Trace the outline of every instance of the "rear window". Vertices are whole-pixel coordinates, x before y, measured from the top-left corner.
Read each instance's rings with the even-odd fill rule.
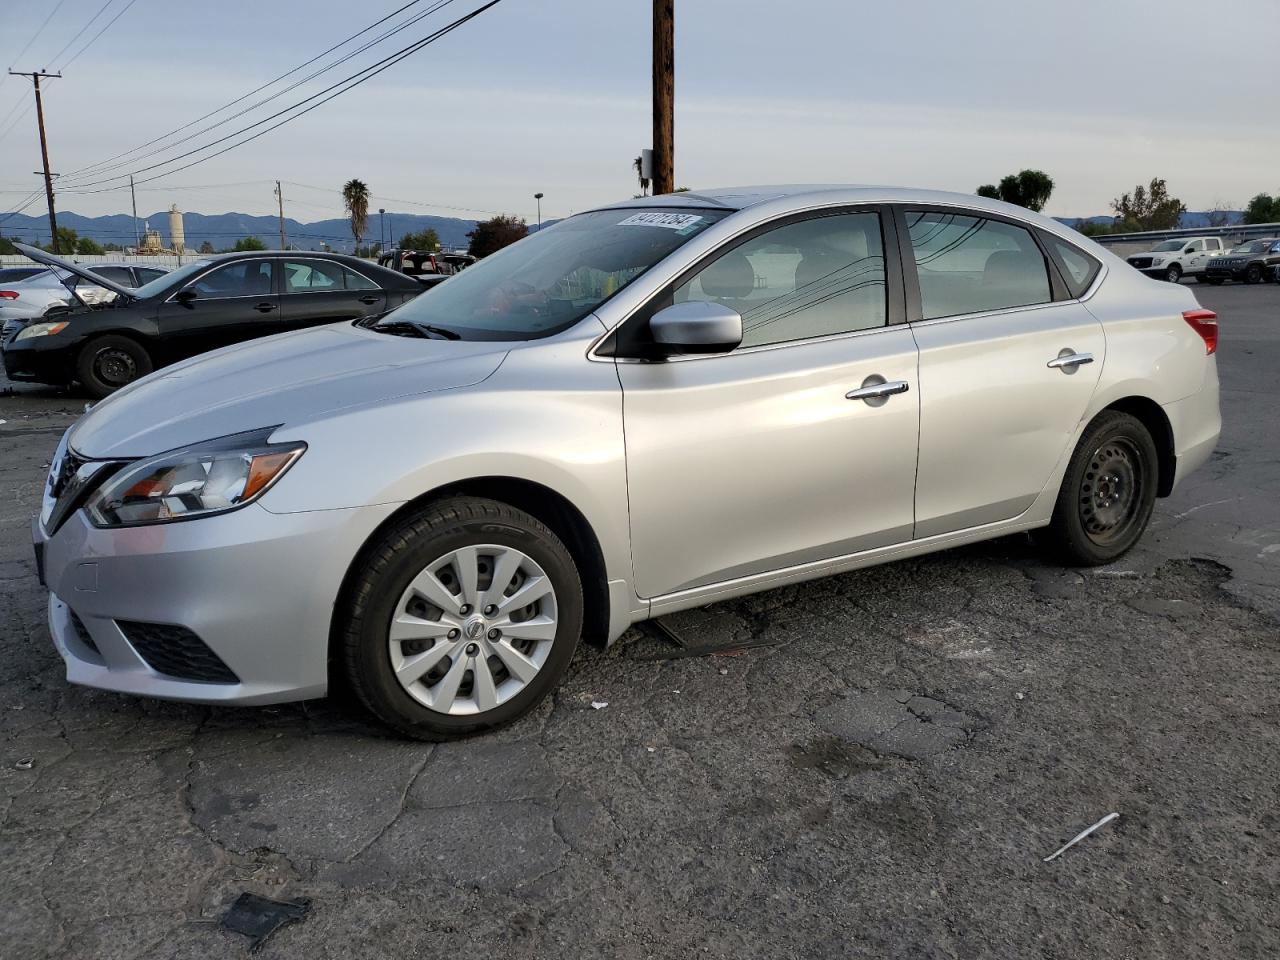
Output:
[[[1051,255],[1057,264],[1070,293],[1073,298],[1079,298],[1090,288],[1101,267],[1100,262],[1090,255],[1074,245],[1051,234],[1042,233],[1042,237]]]

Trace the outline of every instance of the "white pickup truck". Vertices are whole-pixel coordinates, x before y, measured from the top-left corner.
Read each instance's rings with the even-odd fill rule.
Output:
[[[1156,245],[1150,252],[1126,256],[1126,261],[1146,275],[1176,283],[1184,276],[1195,276],[1199,280],[1209,258],[1222,255],[1226,248],[1221,237],[1190,237],[1164,241]]]

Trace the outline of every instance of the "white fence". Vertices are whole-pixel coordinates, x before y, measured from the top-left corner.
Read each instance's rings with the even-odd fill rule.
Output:
[[[189,253],[180,257],[175,254],[153,255],[127,255],[120,252],[101,255],[64,255],[63,258],[72,262],[88,265],[99,263],[127,263],[172,268],[202,258],[200,254]],[[0,267],[32,266],[34,262],[22,254],[0,254]]]

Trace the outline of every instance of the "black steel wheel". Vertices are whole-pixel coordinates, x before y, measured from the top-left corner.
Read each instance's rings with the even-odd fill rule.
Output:
[[[81,350],[77,363],[77,377],[86,390],[96,399],[101,399],[118,389],[151,372],[153,368],[151,359],[145,348],[135,340],[119,335],[109,335],[91,339]]]
[[[1262,282],[1263,278],[1263,270],[1261,264],[1250,264],[1246,269],[1244,276],[1244,282],[1247,284],[1256,284]]]
[[[1153,438],[1144,424],[1130,414],[1109,409],[1098,416],[1084,431],[1066,471],[1050,525],[1038,533],[1038,539],[1069,563],[1088,566],[1110,563],[1128,552],[1142,536],[1150,520],[1159,481],[1158,455]]]

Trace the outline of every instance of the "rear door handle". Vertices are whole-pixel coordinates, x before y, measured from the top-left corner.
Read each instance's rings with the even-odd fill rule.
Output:
[[[846,399],[867,401],[884,400],[893,395],[908,392],[909,384],[905,381],[885,381],[877,376],[873,376],[866,379],[861,387],[850,391],[846,393]]]
[[[269,302],[263,302],[258,304],[253,308],[260,313],[267,313],[276,309],[276,304]]]
[[[378,303],[380,299],[379,297],[372,295],[368,295],[360,297],[360,302],[367,305],[372,305]]]
[[[1047,363],[1047,367],[1054,369],[1060,369],[1068,373],[1074,372],[1077,367],[1094,362],[1094,356],[1090,353],[1076,353],[1065,349],[1059,356]]]

